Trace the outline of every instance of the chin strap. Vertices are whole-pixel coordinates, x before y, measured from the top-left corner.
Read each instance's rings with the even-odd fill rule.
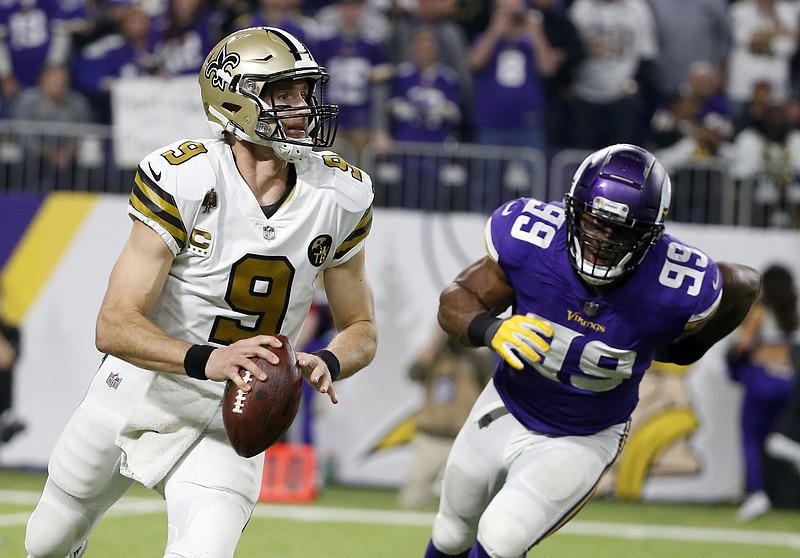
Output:
[[[293,163],[298,162],[307,157],[312,151],[312,146],[308,145],[291,144],[285,142],[273,141],[268,143],[275,153],[276,156],[285,161]]]
[[[292,144],[287,142],[268,140],[250,137],[229,120],[225,130],[240,139],[248,142],[266,146],[272,148],[277,157],[287,162],[294,163],[298,162],[306,158],[313,151],[313,146],[309,145]]]

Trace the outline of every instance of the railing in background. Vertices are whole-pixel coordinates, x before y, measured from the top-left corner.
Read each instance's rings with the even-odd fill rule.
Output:
[[[114,164],[112,128],[105,125],[77,124],[0,120],[0,190],[20,192],[44,193],[55,190],[124,193],[130,192],[135,169],[120,169]]]
[[[586,152],[571,150],[557,151],[549,161],[536,149],[495,147],[469,144],[440,144],[396,143],[391,154],[377,154],[369,146],[358,159],[358,164],[371,174],[375,187],[375,206],[428,211],[456,211],[488,213],[506,200],[521,196],[529,196],[544,200],[561,199]],[[111,126],[31,122],[0,120],[0,190],[41,193],[57,190],[121,193],[127,194],[130,190],[135,169],[117,167],[114,161],[114,145]],[[791,195],[771,196],[763,180],[734,181],[724,161],[712,160],[684,166],[671,172],[674,192],[670,220],[680,222],[749,226],[800,225],[800,199],[795,200]]]
[[[371,174],[376,192],[375,206],[390,207],[434,211],[490,212],[505,200],[523,196],[540,197],[546,194],[547,161],[540,151],[527,148],[506,148],[467,144],[453,145],[397,142],[391,154],[376,154],[368,146],[359,162]]]
[[[745,217],[748,213],[737,216],[735,212],[736,186],[723,163],[717,160],[711,160],[703,162],[687,164],[670,172],[673,190],[669,220],[679,222],[736,225],[749,225],[750,221]],[[569,187],[573,175],[588,152],[575,150],[564,150],[554,155],[550,165],[550,176],[549,189],[550,199],[558,199]]]

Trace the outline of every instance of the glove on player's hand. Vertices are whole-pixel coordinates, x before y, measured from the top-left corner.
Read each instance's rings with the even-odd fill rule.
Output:
[[[506,319],[499,320],[487,329],[485,338],[486,344],[494,350],[509,364],[517,370],[522,370],[524,366],[521,358],[532,364],[540,361],[549,349],[554,332],[551,326],[541,320],[523,315],[514,315]]]

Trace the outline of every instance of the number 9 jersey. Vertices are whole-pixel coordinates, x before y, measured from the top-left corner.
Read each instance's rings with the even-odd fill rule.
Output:
[[[575,272],[568,255],[565,209],[562,203],[522,198],[507,202],[493,213],[484,231],[488,255],[500,265],[516,295],[512,313],[533,316],[549,322],[555,332],[549,349],[539,363],[528,364],[519,372],[502,360],[495,372],[494,383],[509,412],[528,429],[548,435],[588,435],[628,420],[638,401],[638,385],[658,350],[667,346],[686,331],[699,325],[713,314],[721,300],[722,286],[718,266],[704,253],[666,234],[653,244],[635,272],[623,282],[601,294],[588,290]]]
[[[322,270],[346,262],[361,250],[371,228],[373,191],[369,176],[331,152],[314,153],[293,165],[287,194],[268,217],[238,171],[230,147],[222,140],[180,141],[150,154],[140,163],[127,212],[156,231],[176,257],[161,294],[148,316],[169,335],[189,342],[225,345],[257,335],[283,333],[295,344],[315,294],[315,279]],[[203,382],[203,386],[221,393],[224,383]]]

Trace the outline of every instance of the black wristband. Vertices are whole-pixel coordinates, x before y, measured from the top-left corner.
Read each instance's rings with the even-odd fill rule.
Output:
[[[323,360],[326,364],[330,373],[332,381],[336,380],[340,374],[341,370],[340,362],[334,353],[326,349],[322,349],[313,353],[311,353]]]
[[[184,358],[184,370],[188,376],[200,380],[208,380],[205,372],[205,368],[211,354],[217,347],[207,345],[195,344],[190,347]]]
[[[474,346],[490,346],[492,338],[503,321],[487,312],[477,314],[468,327],[468,338]]]
[[[693,336],[689,336],[680,338],[664,349],[657,352],[654,359],[659,362],[666,362],[684,366],[692,364],[698,360],[708,351],[709,347],[699,343]]]

